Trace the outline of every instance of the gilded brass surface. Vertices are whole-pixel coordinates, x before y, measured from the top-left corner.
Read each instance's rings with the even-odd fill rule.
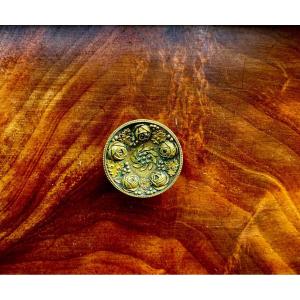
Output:
[[[162,193],[174,184],[182,169],[183,159],[182,150],[179,141],[173,132],[167,127],[159,122],[143,119],[139,119],[128,122],[122,125],[114,131],[108,139],[104,149],[103,160],[105,172],[108,178],[115,187],[122,192],[128,195],[142,198],[155,196]]]

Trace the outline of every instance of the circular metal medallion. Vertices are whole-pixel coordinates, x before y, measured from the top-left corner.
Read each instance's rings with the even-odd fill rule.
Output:
[[[159,122],[143,119],[138,119],[123,124],[112,133],[107,142],[104,149],[103,158],[104,169],[108,178],[115,187],[122,192],[128,195],[142,198],[155,196],[169,189],[174,183],[181,172],[183,161],[183,156],[180,144],[174,133],[167,127]]]

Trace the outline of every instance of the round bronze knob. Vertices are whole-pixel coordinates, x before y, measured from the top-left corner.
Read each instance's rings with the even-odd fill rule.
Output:
[[[112,185],[122,192],[128,195],[141,198],[152,197],[162,193],[171,187],[175,182],[181,171],[183,163],[183,156],[180,144],[174,133],[166,126],[156,121],[144,119],[138,119],[126,123],[117,128],[109,137],[104,148],[103,157],[103,163],[105,172]]]

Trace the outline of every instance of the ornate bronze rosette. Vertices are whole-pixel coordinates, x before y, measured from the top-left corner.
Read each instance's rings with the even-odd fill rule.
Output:
[[[105,172],[108,178],[117,189],[128,195],[141,198],[157,196],[172,186],[181,172],[183,161],[183,156],[180,144],[174,133],[164,125],[155,121],[143,119],[139,119],[125,123],[114,131],[109,138],[105,146],[103,156],[103,160]]]

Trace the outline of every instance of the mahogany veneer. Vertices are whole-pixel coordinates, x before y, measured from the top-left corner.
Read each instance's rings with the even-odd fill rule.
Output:
[[[0,274],[32,273],[37,274],[95,274],[126,273],[143,274],[235,274],[242,273],[291,274],[300,273],[300,214],[300,29],[295,27],[77,27],[1,27],[0,32],[0,258]],[[122,123],[137,118],[153,119],[165,124],[173,130],[182,144],[184,155],[184,167],[181,175],[173,187],[161,195],[150,199],[135,199],[118,192],[105,177],[102,164],[102,151],[109,134]]]

